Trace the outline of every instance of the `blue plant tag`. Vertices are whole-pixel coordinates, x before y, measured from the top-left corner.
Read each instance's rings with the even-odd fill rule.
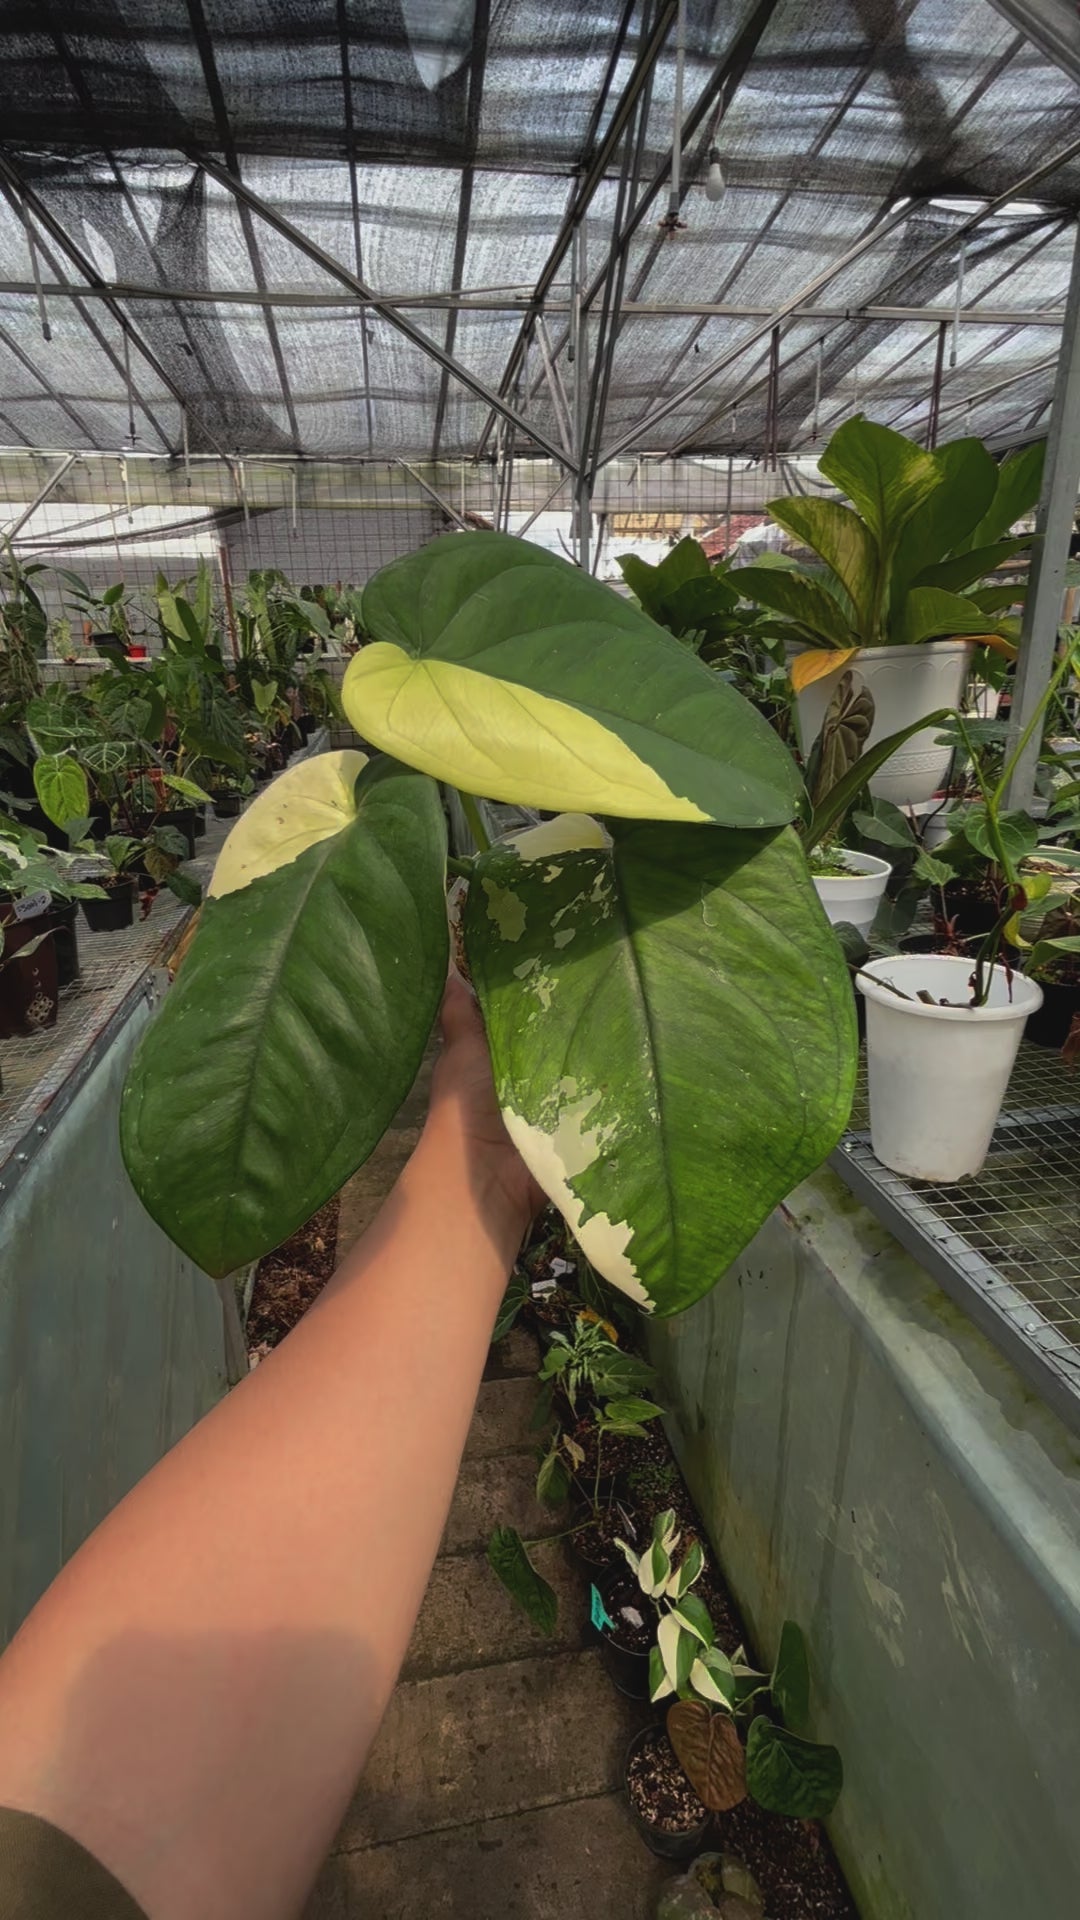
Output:
[[[605,1628],[612,1629],[614,1624],[607,1612],[597,1587],[593,1584],[590,1589],[591,1599],[590,1611],[592,1625],[601,1633]]]

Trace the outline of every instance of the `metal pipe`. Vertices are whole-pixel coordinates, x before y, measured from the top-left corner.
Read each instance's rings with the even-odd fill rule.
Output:
[[[3,536],[6,541],[13,541],[22,528],[37,510],[51,495],[78,458],[78,454],[70,453],[49,477],[33,500],[7,528]]]
[[[285,309],[367,309],[376,303],[346,289],[325,293],[302,289],[275,289],[262,294],[256,289],[182,289],[122,282],[103,283],[98,286],[74,286],[68,281],[42,284],[44,298],[83,301],[133,300],[181,305],[270,306]],[[955,319],[953,307],[928,306],[914,307],[874,303],[860,306],[815,305],[796,308],[788,317],[797,321],[887,321],[933,325]],[[529,295],[514,293],[501,298],[470,293],[409,294],[404,292],[378,295],[379,304],[410,311],[521,312],[528,306]],[[678,319],[707,318],[754,319],[769,317],[774,310],[767,305],[719,302],[663,302],[624,299],[619,309],[625,317]],[[996,327],[1005,325],[1060,329],[1065,308],[1012,309],[968,307],[959,314],[960,327]],[[0,294],[37,297],[34,281],[0,278]],[[544,312],[559,319],[570,316],[569,300],[548,299]]]
[[[528,423],[494,391],[399,312],[388,305],[341,262],[317,244],[230,171],[208,156],[193,150],[188,157],[271,227],[338,281],[351,288],[418,349],[450,373],[461,384],[560,463],[569,464],[563,451],[536,427]]]
[[[722,371],[763,338],[802,304],[908,218],[919,202],[910,201],[878,222],[855,243],[767,318],[755,326],[748,335],[713,359],[676,393],[668,396],[599,456],[598,465],[604,465],[631,446],[644,440],[658,424],[704,388]]]
[[[669,222],[677,224],[681,203],[680,179],[683,131],[683,107],[686,25],[686,0],[678,0],[676,32],[676,54],[673,111],[673,128],[668,216]]]
[[[451,519],[463,530],[468,530],[469,523],[457,509],[408,462],[400,458],[397,463],[404,471],[408,473],[425,494]]]
[[[1060,362],[1056,378],[1028,591],[1024,606],[1020,644],[1005,757],[1015,752],[1043,697],[1053,669],[1080,478],[1080,225],[1077,227]],[[1040,728],[1036,727],[1012,774],[1004,802],[1010,810],[1030,807],[1041,746]]]

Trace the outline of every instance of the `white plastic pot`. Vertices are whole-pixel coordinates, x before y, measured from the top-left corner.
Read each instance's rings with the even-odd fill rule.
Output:
[[[845,849],[839,859],[851,870],[843,876],[814,876],[814,885],[831,924],[849,923],[864,935],[868,934],[876,914],[891,871],[889,863],[877,857]]]
[[[848,667],[856,669],[875,701],[875,716],[867,744],[871,745],[940,708],[957,708],[961,702],[974,644],[966,640],[939,640],[912,645],[861,649],[855,658],[796,694],[798,730],[803,753],[808,752],[820,730],[841,673]],[[929,800],[946,779],[952,749],[933,744],[941,728],[935,727],[914,734],[869,781],[870,792],[901,807]],[[791,660],[799,650],[791,649]]]
[[[972,962],[966,957],[914,954],[871,961],[858,975],[858,985],[867,1002],[867,1051],[872,1148],[882,1164],[907,1178],[952,1183],[976,1174],[985,1160],[1027,1018],[1041,1005],[1043,996],[1037,983],[997,965],[993,971],[988,1005],[969,1008]],[[929,1005],[914,998],[921,989],[958,1005]],[[878,981],[888,981],[912,998],[901,999]]]

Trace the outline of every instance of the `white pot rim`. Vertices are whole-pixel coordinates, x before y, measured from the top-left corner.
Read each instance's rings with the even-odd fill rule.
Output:
[[[841,874],[813,875],[814,880],[829,885],[843,885],[849,883],[863,883],[869,878],[887,877],[892,871],[891,863],[879,857],[845,849],[842,855],[843,859],[850,863],[848,871]]]
[[[906,988],[908,981],[914,994],[923,983],[917,977],[930,961],[937,969],[946,966],[956,975],[958,996],[965,991],[973,969],[973,960],[963,956],[908,954],[868,961],[857,976],[858,989],[867,999],[906,1016],[950,1022],[1002,1023],[1025,1019],[1043,1004],[1042,988],[1033,980],[1013,970],[1012,975],[1012,1000],[1006,1005],[980,1007],[931,1005],[914,999],[904,1000],[876,981],[879,974]],[[993,970],[995,977],[1007,981],[1008,971],[998,963]]]
[[[974,652],[974,639],[960,637],[931,639],[909,644],[902,643],[873,647],[859,647],[854,650],[859,659],[870,661],[896,658],[900,654],[917,656],[932,649],[936,653],[954,652],[961,653]],[[832,650],[814,647],[811,643],[799,641],[786,641],[786,648],[791,655]]]

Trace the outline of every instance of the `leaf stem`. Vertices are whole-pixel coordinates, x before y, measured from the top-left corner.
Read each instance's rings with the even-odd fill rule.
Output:
[[[475,798],[462,790],[457,791],[471,833],[478,849],[482,853],[490,850],[491,842],[485,828]]]
[[[475,868],[475,859],[468,857],[458,857],[448,854],[446,862],[447,873],[459,877],[471,877]]]

